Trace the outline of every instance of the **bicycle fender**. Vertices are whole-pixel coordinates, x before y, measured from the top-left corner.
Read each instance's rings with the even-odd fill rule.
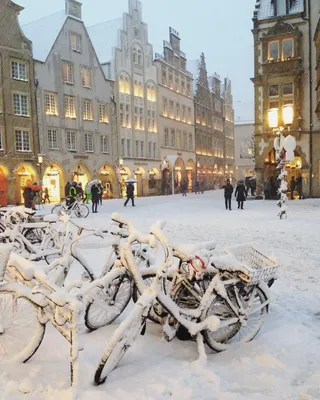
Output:
[[[270,290],[268,286],[265,282],[260,282],[258,286],[258,288],[262,293],[265,299],[266,300],[270,300],[271,296]],[[269,314],[270,303],[266,305],[266,309]]]

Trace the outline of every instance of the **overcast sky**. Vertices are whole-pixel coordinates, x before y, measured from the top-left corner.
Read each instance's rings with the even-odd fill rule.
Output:
[[[199,59],[200,52],[204,52],[206,57],[208,73],[217,72],[222,78],[227,76],[232,80],[234,99],[234,104],[236,111],[236,120],[247,120],[253,113],[253,85],[250,80],[253,75],[253,59],[252,16],[256,0],[142,0],[144,21],[149,25],[149,42],[153,44],[154,51],[161,52],[162,41],[168,38],[168,29],[170,25],[181,34],[181,49],[186,53],[189,60]],[[120,17],[128,8],[128,0],[82,0],[83,6],[83,19],[87,26]],[[64,6],[64,0],[14,0],[26,9],[20,14],[20,20],[22,24],[26,23],[61,10]]]

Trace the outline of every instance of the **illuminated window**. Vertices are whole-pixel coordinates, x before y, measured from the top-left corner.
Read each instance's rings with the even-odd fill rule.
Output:
[[[63,75],[64,83],[69,84],[74,84],[74,68],[72,63],[68,62],[63,62]]]
[[[76,112],[75,97],[67,96],[65,96],[64,100],[65,118],[70,118],[75,119],[76,117]]]
[[[93,120],[93,114],[92,105],[92,101],[90,100],[83,100],[82,104],[83,110],[82,109],[83,115],[83,120]]]
[[[290,39],[284,39],[282,42],[282,59],[285,60],[292,58],[294,55],[294,43],[292,38],[288,38]]]
[[[99,122],[104,123],[108,123],[107,105],[108,104],[102,103],[100,103],[99,106]]]
[[[280,56],[279,51],[279,41],[273,41],[268,43],[268,60],[272,61],[277,60],[278,60]]]
[[[87,88],[91,88],[91,72],[89,68],[85,67],[81,67],[80,69],[81,77],[81,83],[83,87]]]
[[[46,114],[49,115],[58,115],[57,102],[57,95],[56,93],[48,92],[45,95],[45,106]]]

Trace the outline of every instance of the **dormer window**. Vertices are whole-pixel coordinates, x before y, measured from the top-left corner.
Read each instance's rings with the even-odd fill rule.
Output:
[[[135,46],[133,48],[133,63],[140,66],[143,66],[142,57],[142,50],[139,48]]]
[[[268,61],[278,61],[282,60],[283,61],[288,60],[294,57],[294,42],[293,38],[286,38],[281,41],[279,40],[270,41],[268,44],[268,52],[267,57]]]

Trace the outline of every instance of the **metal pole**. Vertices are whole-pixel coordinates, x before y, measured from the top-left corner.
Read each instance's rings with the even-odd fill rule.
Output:
[[[174,168],[172,164],[172,194],[174,195],[175,194],[174,189]]]

